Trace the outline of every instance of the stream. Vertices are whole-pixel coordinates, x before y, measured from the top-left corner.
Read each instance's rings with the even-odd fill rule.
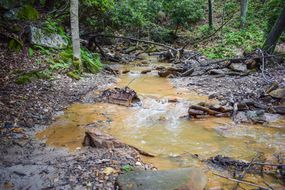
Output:
[[[63,115],[59,116],[53,124],[44,131],[37,134],[38,139],[45,139],[48,145],[59,147],[65,147],[72,151],[82,146],[81,144],[84,137],[84,130],[83,126],[93,123],[100,127],[100,129],[126,143],[137,147],[147,152],[157,155],[155,158],[143,157],[144,162],[151,163],[159,169],[169,169],[194,166],[206,168],[206,166],[190,155],[197,154],[204,159],[220,154],[235,158],[250,161],[257,153],[262,152],[267,156],[271,156],[277,152],[285,152],[285,120],[280,120],[267,126],[257,125],[237,125],[233,123],[230,118],[218,118],[212,117],[201,119],[196,119],[190,120],[186,117],[189,104],[202,102],[215,103],[215,100],[209,100],[207,96],[200,95],[186,89],[178,88],[174,88],[169,79],[159,77],[156,70],[153,69],[156,66],[166,65],[166,63],[158,63],[155,58],[149,58],[150,65],[138,66],[136,61],[129,65],[118,65],[119,70],[130,70],[130,72],[119,76],[116,86],[123,87],[127,85],[137,92],[142,102],[142,106],[127,107],[105,103],[85,104],[77,103],[70,106]],[[206,169],[209,180],[210,187],[222,186],[226,189],[231,184],[235,184],[213,175]],[[249,175],[246,179],[259,183],[263,182],[260,176],[254,175]],[[275,179],[269,176],[265,176],[266,182],[274,182]],[[141,70],[152,69],[154,70],[146,74],[141,74]]]

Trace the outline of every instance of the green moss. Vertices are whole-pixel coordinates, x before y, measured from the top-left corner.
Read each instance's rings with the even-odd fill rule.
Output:
[[[82,77],[80,77],[80,72],[78,70],[75,70],[68,72],[67,75],[68,76],[74,79],[78,80]]]
[[[47,71],[34,71],[26,73],[23,74],[16,79],[16,83],[19,84],[26,84],[32,82],[33,80],[40,79],[49,79],[50,77],[51,72],[50,74],[50,72],[46,70]]]
[[[39,17],[39,13],[36,9],[29,5],[26,5],[22,7],[21,8],[18,13],[17,16],[20,19],[26,20],[30,20],[33,21],[38,19]]]
[[[11,39],[8,44],[8,49],[13,51],[17,51],[18,52],[22,49],[23,45],[21,42],[15,39]]]

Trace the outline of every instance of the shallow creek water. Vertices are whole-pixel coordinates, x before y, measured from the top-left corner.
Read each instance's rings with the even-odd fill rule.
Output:
[[[152,163],[160,169],[168,169],[180,167],[198,166],[203,167],[201,163],[189,154],[199,154],[203,158],[207,158],[220,154],[249,161],[259,152],[263,152],[267,155],[272,155],[275,151],[285,152],[285,121],[281,120],[268,126],[254,125],[234,125],[229,118],[208,118],[196,120],[190,120],[182,117],[188,114],[186,113],[190,103],[207,102],[212,102],[207,97],[184,89],[177,89],[173,87],[168,79],[158,77],[156,70],[146,74],[139,74],[142,70],[153,68],[157,63],[152,59],[150,65],[141,67],[135,66],[120,66],[121,70],[130,69],[129,73],[121,75],[116,86],[121,87],[128,85],[138,93],[142,101],[142,106],[127,107],[105,103],[87,104],[73,104],[65,111],[64,115],[59,116],[53,124],[43,132],[37,134],[37,137],[41,139],[45,138],[47,143],[53,146],[66,147],[72,150],[82,146],[81,144],[84,136],[84,126],[91,123],[95,123],[104,131],[114,136],[124,142],[137,147],[153,154],[158,155],[154,158],[143,158],[145,162]],[[213,186],[224,186],[230,182],[212,175],[208,171],[209,183]],[[257,182],[262,180],[255,176],[248,176]],[[179,102],[169,102],[170,99],[177,99]],[[273,181],[268,175],[268,180]]]

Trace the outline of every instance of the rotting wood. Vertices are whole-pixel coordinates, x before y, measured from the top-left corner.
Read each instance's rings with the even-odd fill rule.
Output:
[[[196,110],[200,110],[205,112],[209,114],[210,115],[214,115],[222,113],[220,112],[215,111],[203,106],[195,105],[191,105],[190,108]]]

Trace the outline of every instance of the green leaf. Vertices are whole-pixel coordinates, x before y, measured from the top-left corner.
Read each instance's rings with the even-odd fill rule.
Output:
[[[34,49],[30,48],[29,47],[28,52],[29,57],[32,57],[34,52],[33,51],[33,50]]]

